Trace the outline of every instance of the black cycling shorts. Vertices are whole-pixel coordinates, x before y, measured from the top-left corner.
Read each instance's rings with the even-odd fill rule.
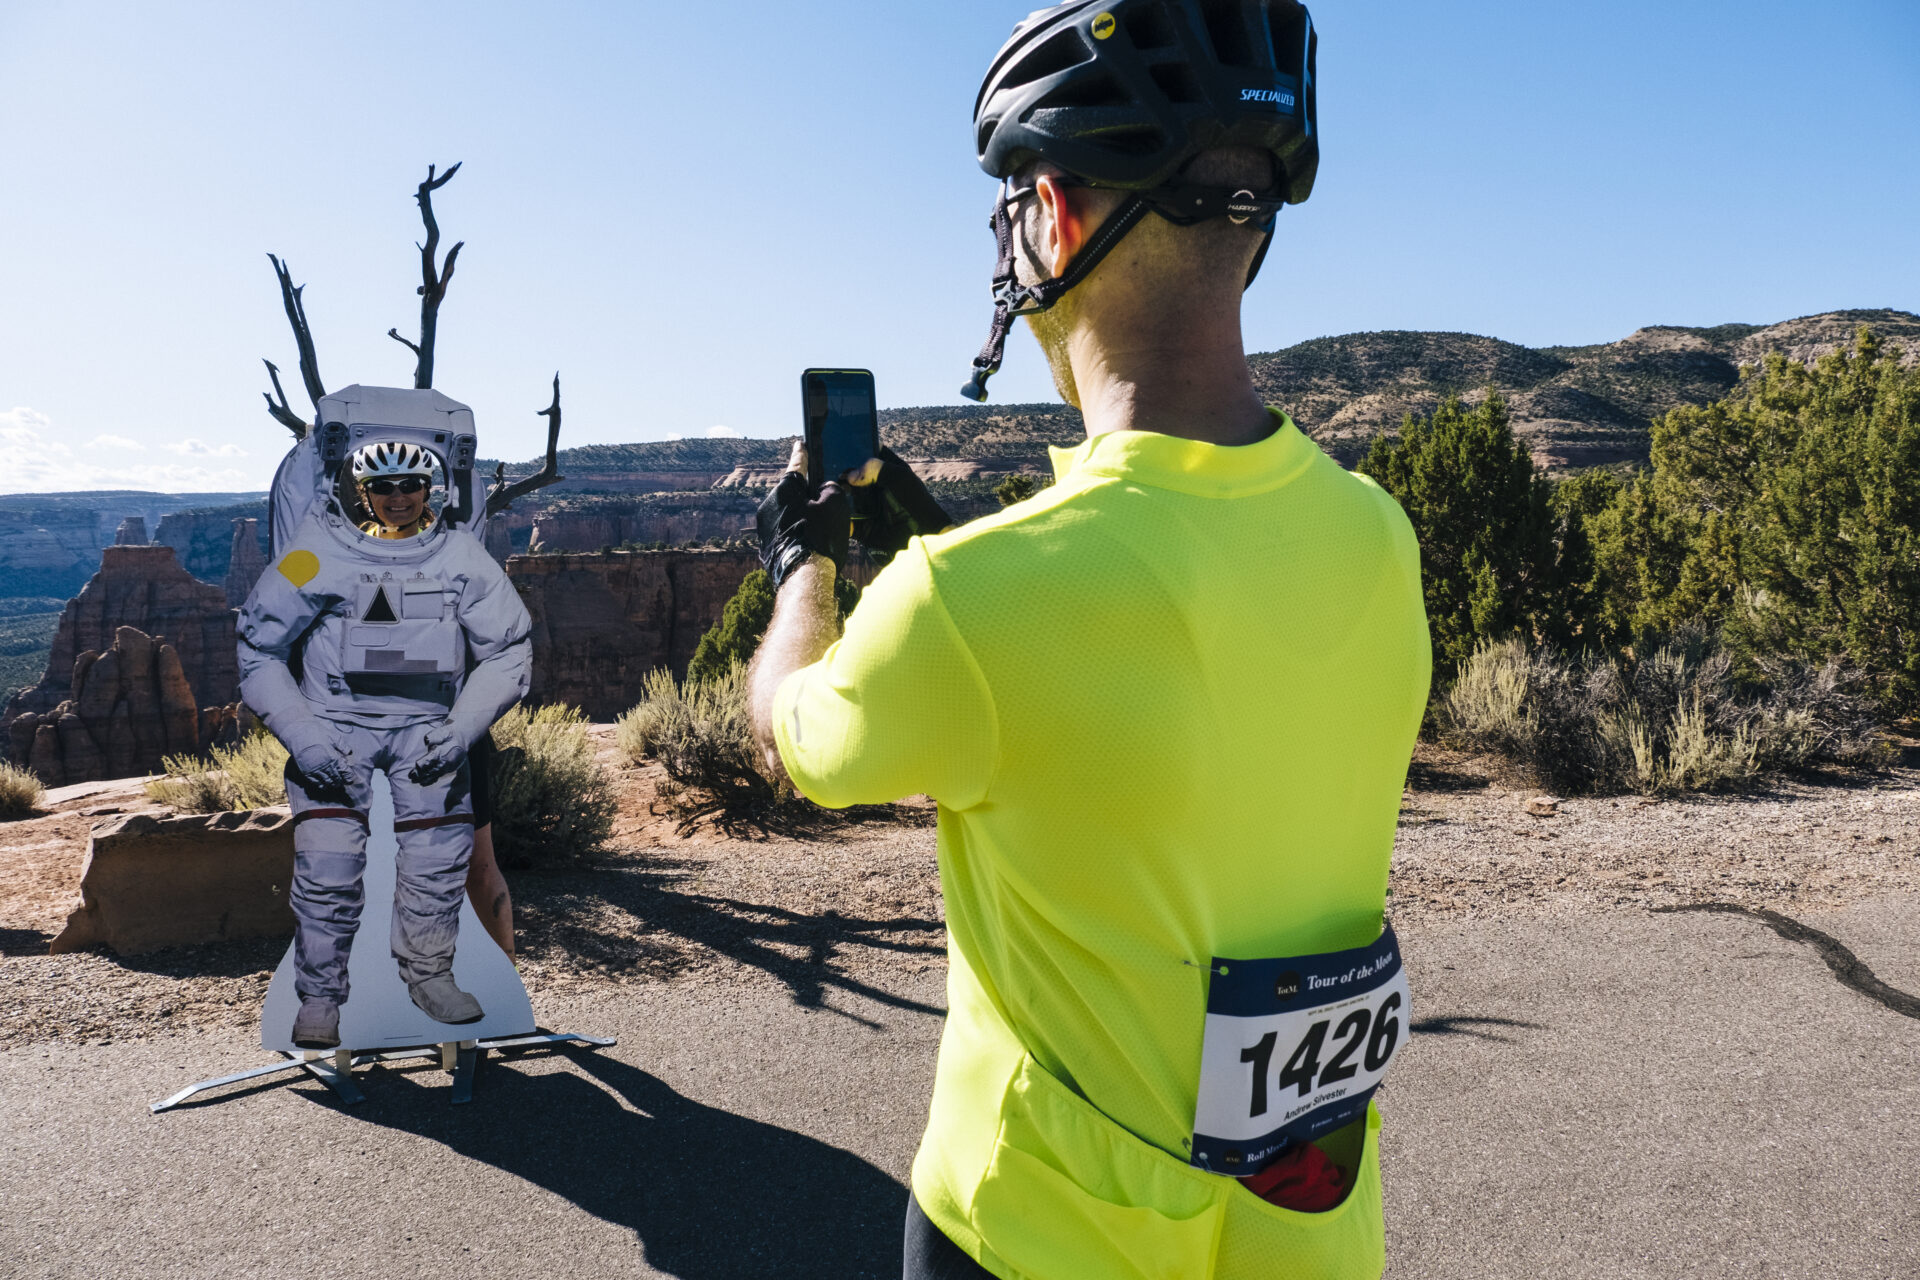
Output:
[[[493,819],[491,772],[496,750],[489,732],[475,742],[468,755],[472,808],[476,830],[489,825]]]
[[[983,1268],[942,1232],[926,1215],[910,1192],[905,1225],[903,1280],[993,1280],[992,1273]]]

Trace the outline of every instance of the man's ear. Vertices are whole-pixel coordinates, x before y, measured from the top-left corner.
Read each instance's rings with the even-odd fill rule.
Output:
[[[1045,254],[1050,273],[1055,279],[1064,274],[1075,257],[1085,245],[1091,230],[1086,215],[1084,193],[1059,181],[1052,174],[1042,174],[1035,181],[1035,190],[1043,212],[1043,243],[1037,247]]]

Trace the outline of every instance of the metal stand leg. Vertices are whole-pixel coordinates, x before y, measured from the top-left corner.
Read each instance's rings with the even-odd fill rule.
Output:
[[[485,1051],[478,1049],[476,1040],[459,1041],[450,1102],[456,1105],[472,1102],[474,1081],[480,1059]]]
[[[149,1107],[154,1114],[173,1109],[199,1093],[229,1085],[289,1072],[305,1071],[328,1086],[343,1105],[357,1105],[366,1099],[351,1078],[352,1067],[418,1058],[438,1059],[442,1068],[453,1074],[451,1100],[455,1105],[471,1102],[476,1072],[487,1051],[575,1044],[592,1049],[616,1046],[618,1040],[575,1033],[544,1033],[486,1041],[451,1041],[408,1049],[355,1054],[342,1048],[329,1055],[316,1051],[285,1055],[285,1060],[195,1083]]]
[[[341,1051],[334,1062],[327,1062],[319,1053],[314,1053],[302,1060],[301,1065],[330,1088],[344,1105],[356,1105],[365,1101],[364,1096],[352,1082],[350,1068],[351,1058],[347,1051]],[[343,1071],[335,1064],[342,1059],[348,1060],[349,1068]]]

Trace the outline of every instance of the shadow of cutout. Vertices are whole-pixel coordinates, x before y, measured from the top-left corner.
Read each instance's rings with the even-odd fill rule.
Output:
[[[870,1026],[875,1024],[824,1004],[826,993],[836,989],[890,1007],[943,1017],[945,1009],[877,988],[832,966],[841,947],[857,945],[905,955],[945,956],[945,922],[917,916],[875,918],[844,916],[830,909],[817,914],[688,891],[678,886],[683,874],[670,865],[656,864],[602,866],[589,872],[524,878],[514,892],[521,954],[534,959],[550,948],[588,967],[611,972],[650,968],[671,976],[693,962],[656,936],[595,926],[595,903],[624,913],[651,929],[764,972],[784,983],[797,1006],[826,1009]]]
[[[649,1266],[684,1280],[851,1280],[899,1276],[907,1188],[871,1163],[811,1137],[693,1101],[639,1068],[601,1054],[568,1054],[568,1069],[535,1076],[504,1068],[496,1057],[482,1067],[473,1106],[446,1107],[444,1077],[417,1084],[405,1073],[381,1070],[366,1080],[366,1103],[343,1112],[347,1117],[438,1142],[457,1154],[512,1174],[565,1199],[591,1215],[632,1231]],[[330,1106],[324,1087],[301,1091]]]
[[[1655,913],[1702,913],[1740,915],[1765,924],[1784,940],[1811,945],[1841,984],[1899,1014],[1920,1020],[1920,997],[1894,988],[1878,978],[1851,950],[1832,936],[1775,911],[1726,902],[1706,902],[1649,908]]]
[[[1461,1015],[1457,1016],[1438,1016],[1416,1019],[1408,1025],[1412,1035],[1464,1036],[1504,1043],[1514,1043],[1513,1038],[1482,1029],[1486,1027],[1513,1028],[1531,1030],[1548,1030],[1543,1024],[1502,1017]]]

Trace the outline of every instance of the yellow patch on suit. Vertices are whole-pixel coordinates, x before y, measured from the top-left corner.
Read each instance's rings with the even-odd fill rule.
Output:
[[[277,567],[279,572],[296,587],[303,587],[316,576],[320,568],[320,561],[313,552],[305,550],[296,550],[283,557]]]

